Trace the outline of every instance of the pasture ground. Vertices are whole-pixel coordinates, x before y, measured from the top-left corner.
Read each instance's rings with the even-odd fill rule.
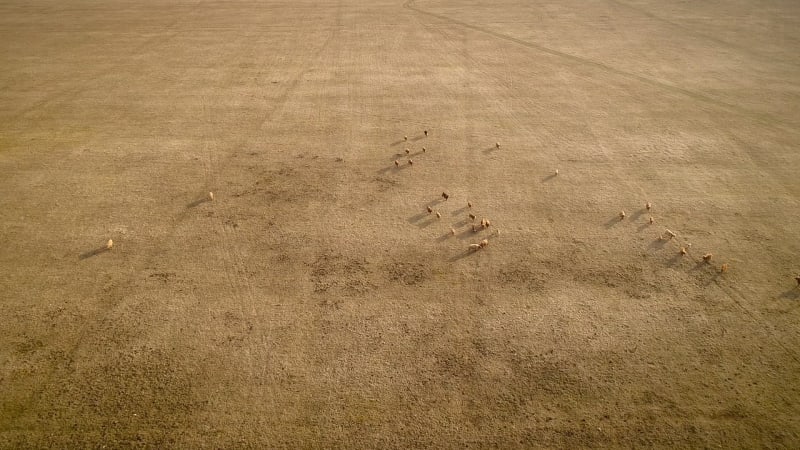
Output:
[[[800,448],[800,292],[793,279],[800,271],[800,3],[788,0],[682,2],[649,0],[353,1],[7,1],[0,3],[0,395],[0,447],[350,448],[659,446]],[[493,221],[488,231],[471,233],[466,200],[476,215]],[[466,246],[485,237],[490,246],[472,254]],[[666,227],[678,235],[670,241],[657,240]],[[427,204],[441,212],[441,220],[426,213]],[[405,164],[407,146],[416,164]]]

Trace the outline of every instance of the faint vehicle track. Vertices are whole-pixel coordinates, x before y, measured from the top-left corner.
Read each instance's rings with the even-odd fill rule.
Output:
[[[525,41],[493,31],[483,27],[464,22],[439,14],[419,9],[414,4],[416,0],[407,0],[402,7],[454,24],[477,31],[533,49],[566,59],[572,62],[592,66],[613,74],[636,80],[672,93],[685,95],[694,99],[745,115],[765,125],[774,127],[778,120],[766,114],[758,114],[699,93],[630,73],[612,67],[605,64],[555,50]],[[783,349],[795,362],[800,362],[797,352],[779,340],[769,325],[760,314],[749,309],[741,300],[745,299],[744,295],[734,287],[724,287],[717,282],[716,284],[725,295],[755,323],[765,330],[770,339]],[[797,130],[792,128],[787,124],[781,122],[780,129],[797,134]],[[637,185],[641,196],[645,191]],[[620,180],[626,181],[626,177],[616,177]],[[604,152],[605,159],[609,160],[608,155]],[[628,185],[628,190],[632,189]]]
[[[110,300],[104,304],[97,314],[87,321],[64,356],[64,360],[74,362],[75,357],[92,336],[105,328],[112,319],[113,313],[129,299],[123,294],[129,288],[135,285],[138,277],[134,274],[111,285],[107,294]],[[330,34],[319,48],[308,56],[304,69],[296,74],[279,97],[279,101],[271,108],[264,109],[257,122],[259,127],[285,103],[313,61],[321,55],[333,40],[339,31],[338,27],[332,27]],[[235,274],[236,268],[241,266],[241,260],[234,244],[228,239],[222,244],[227,256],[226,273],[231,274],[231,285],[239,291],[240,298],[246,299],[252,313],[253,291],[248,281],[237,278]],[[223,154],[223,158],[215,159],[212,155],[212,150],[207,146],[206,172],[207,180],[216,179],[215,175],[240,151],[245,138],[243,137],[230,146],[231,150],[218,152]],[[26,408],[17,412],[21,416],[41,399],[43,392],[50,391],[60,366],[52,365],[41,383],[30,395]],[[176,220],[171,223],[169,231],[164,234],[162,241],[174,239],[180,224],[195,216],[184,209],[176,214]],[[158,258],[159,251],[155,250],[148,257],[145,263],[149,264]],[[68,94],[74,96],[90,87],[83,85],[77,89],[70,90]],[[226,226],[219,217],[220,225],[224,231]],[[156,249],[161,247],[157,242],[152,245]],[[229,76],[233,78],[236,74],[232,71]],[[163,36],[159,36],[147,41],[153,41]],[[181,204],[175,199],[176,206]],[[48,103],[44,101],[39,107]],[[250,52],[256,52],[254,47]],[[174,27],[177,22],[169,26]],[[240,305],[244,313],[244,306]]]
[[[98,78],[102,78],[104,76],[114,72],[124,66],[125,62],[120,62],[108,68],[84,75],[85,82],[79,84],[73,88],[53,93],[48,95],[31,105],[18,111],[15,115],[5,119],[8,122],[14,122],[28,113],[42,108],[47,105],[54,104],[62,104],[78,97],[80,94],[96,87]],[[200,0],[190,7],[190,11],[182,15],[181,19],[177,19],[173,21],[159,34],[147,39],[136,47],[127,58],[131,58],[142,53],[146,49],[152,49],[156,47],[163,46],[169,42],[181,32],[175,29],[181,22],[186,20],[188,16],[198,10],[205,0]],[[49,80],[32,87],[32,91],[44,87],[50,84]]]
[[[739,45],[712,36],[698,31],[690,27],[677,22],[666,19],[648,11],[641,7],[633,5],[627,2],[619,0],[606,0],[610,3],[629,9],[656,21],[661,22],[678,29],[721,46],[729,48],[756,58],[775,63],[798,67],[797,63],[785,60],[778,60],[768,57],[761,52]]]
[[[769,114],[756,112],[746,109],[699,92],[656,80],[619,69],[601,62],[563,52],[497,32],[485,27],[465,22],[440,14],[420,9],[414,5],[415,0],[407,0],[402,6],[413,11],[423,14],[504,40],[567,60],[572,63],[591,67],[629,79],[637,81],[677,95],[691,98],[702,103],[715,106],[747,117],[765,126],[781,130],[786,133],[796,134],[800,133],[794,125]]]

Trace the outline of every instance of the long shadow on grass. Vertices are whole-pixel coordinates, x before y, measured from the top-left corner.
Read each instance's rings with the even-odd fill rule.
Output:
[[[411,216],[407,219],[408,222],[412,224],[416,224],[424,218],[429,216],[430,214],[426,212],[421,212],[421,213]]]
[[[451,215],[455,216],[458,215],[462,214],[468,209],[470,209],[466,206],[465,206],[463,207],[462,207],[453,211],[452,211]]]
[[[604,224],[605,228],[609,229],[615,226],[624,220],[619,217],[620,216],[614,216]]]
[[[398,166],[393,164],[387,167],[378,170],[377,173],[381,175],[382,175],[388,172],[398,173],[403,170],[411,166],[405,163],[400,163],[400,165]]]
[[[800,299],[800,286],[796,286],[788,290],[780,295],[780,299],[781,298],[789,300],[796,300]]]
[[[647,210],[646,211],[645,207],[634,212],[630,218],[633,221],[635,221],[644,214]]]
[[[461,259],[469,257],[483,250],[473,250],[467,249],[463,251],[459,253],[458,253],[449,259],[449,262],[455,262],[461,260]]]
[[[648,222],[642,224],[637,227],[637,232],[640,232],[649,227],[653,225]]]
[[[425,228],[439,221],[440,220],[435,217],[433,217],[428,220],[420,222],[419,221],[416,225],[420,228]]]
[[[482,239],[480,232],[481,230],[477,231],[473,231],[470,227],[461,232],[457,234],[457,238],[462,241],[470,238],[480,240]]]
[[[104,246],[84,253],[79,256],[79,260],[84,260],[101,254],[110,251],[110,249],[106,246]]]
[[[186,207],[190,209],[198,206],[204,203],[209,202],[211,201],[209,197],[203,197],[188,203]]]
[[[437,238],[436,239],[437,242],[442,242],[455,237],[450,231],[447,231],[447,232],[443,234]]]
[[[652,249],[663,249],[667,244],[672,242],[672,239],[666,238],[668,239],[663,239],[659,237],[653,240],[648,247]]]
[[[710,263],[705,261],[706,260],[700,259],[702,260],[697,261],[694,266],[689,270],[692,271],[692,272],[705,269],[707,273],[708,272],[709,272],[708,268],[709,269],[713,270],[714,266]]]
[[[675,265],[681,261],[687,258],[687,256],[677,253],[667,261],[667,265],[671,267]]]

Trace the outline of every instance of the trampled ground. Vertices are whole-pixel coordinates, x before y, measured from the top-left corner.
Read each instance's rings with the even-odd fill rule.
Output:
[[[682,2],[649,0],[479,1],[29,1],[13,0],[0,3],[0,390],[0,447],[350,448],[659,446],[800,447],[800,292],[793,278],[800,273],[800,3],[788,0]],[[493,224],[473,234],[469,212]],[[490,244],[475,253],[466,248],[484,238]],[[676,238],[658,240],[667,228]]]

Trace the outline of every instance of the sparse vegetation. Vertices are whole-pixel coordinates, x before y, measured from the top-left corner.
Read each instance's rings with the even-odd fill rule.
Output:
[[[0,9],[3,98],[0,125],[0,270],[3,274],[0,391],[0,447],[6,448],[589,448],[800,448],[798,356],[800,290],[786,278],[796,269],[798,108],[797,8],[787,0],[765,2],[540,2],[157,2],[116,4],[9,0]]]

